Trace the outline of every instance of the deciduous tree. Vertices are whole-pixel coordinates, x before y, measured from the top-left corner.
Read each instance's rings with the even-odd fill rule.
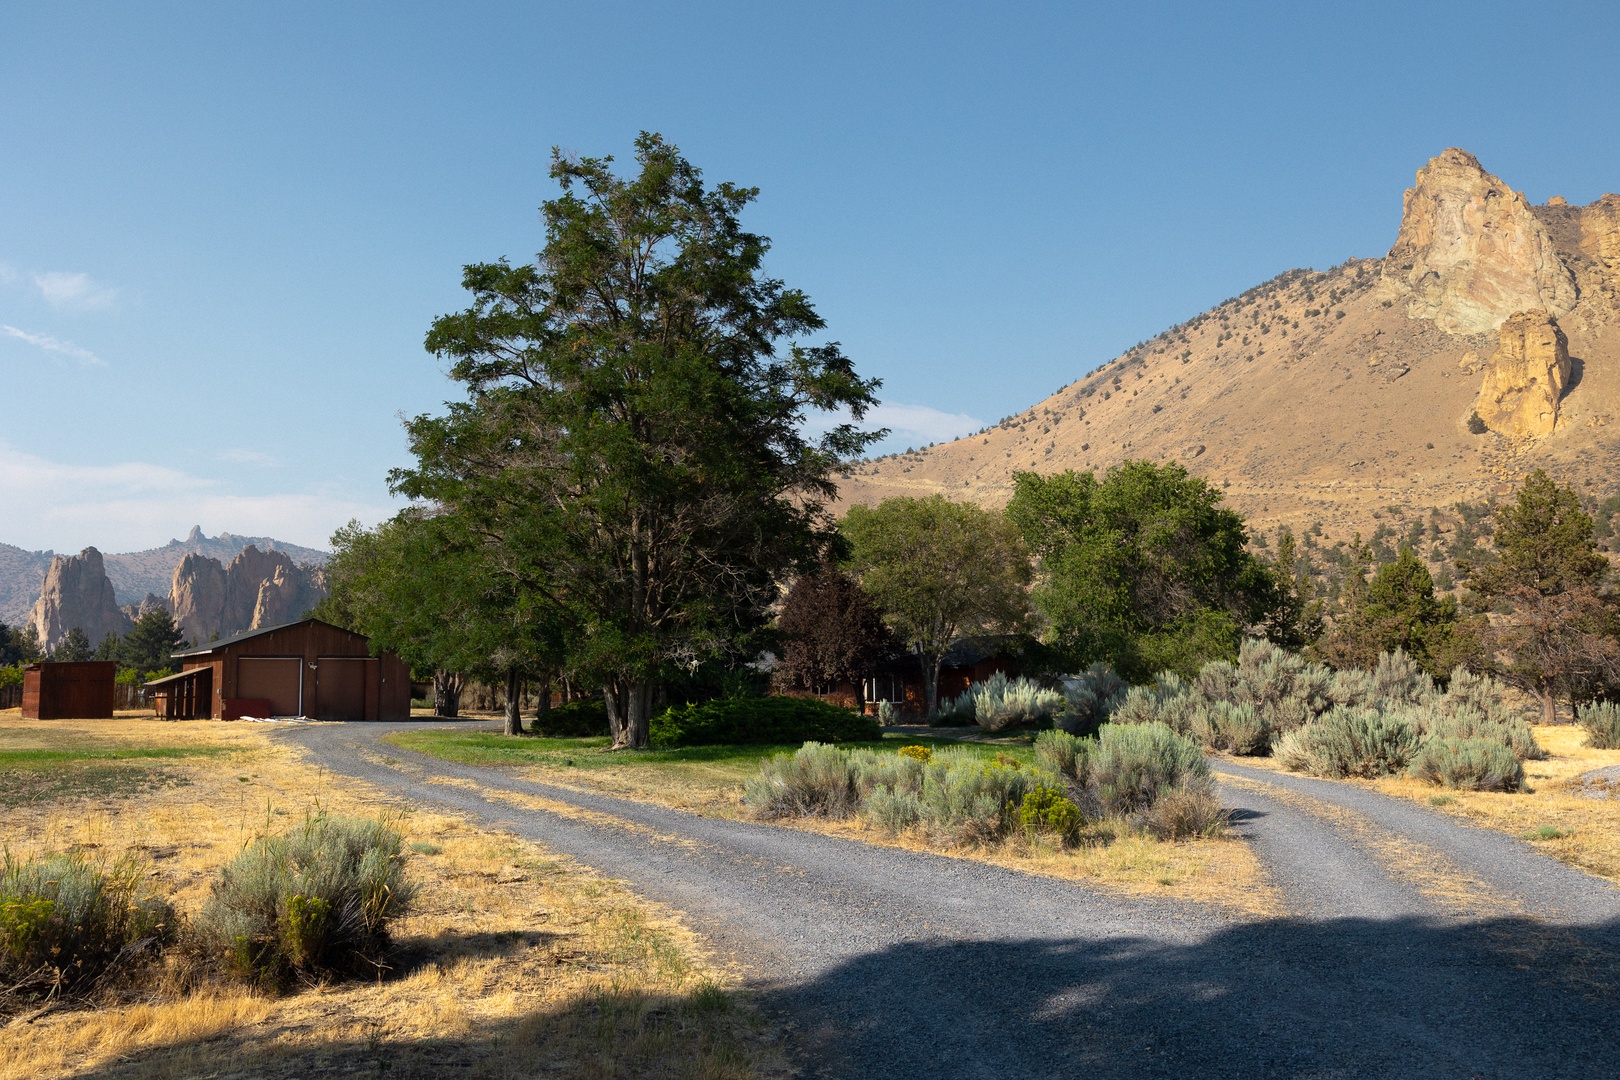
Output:
[[[1028,554],[1014,526],[1003,515],[935,495],[925,498],[892,498],[875,507],[852,506],[841,526],[850,544],[853,570],[898,637],[918,656],[924,683],[926,707],[930,715],[937,710],[939,670],[946,652],[958,638],[1020,631],[1028,617],[1031,570]]]
[[[846,681],[855,683],[896,652],[895,639],[867,594],[850,575],[829,564],[812,573],[799,576],[784,598],[777,624],[783,635],[782,674],[792,686],[814,691]]]

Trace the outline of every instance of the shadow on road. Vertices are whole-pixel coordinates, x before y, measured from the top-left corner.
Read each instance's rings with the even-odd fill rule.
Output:
[[[1227,928],[1190,945],[1167,945],[1138,938],[910,943],[862,956],[795,985],[758,987],[753,999],[766,1016],[783,1021],[804,1075],[847,1077],[1408,1077],[1591,1077],[1615,1075],[1614,1047],[1620,1045],[1619,924],[1568,930],[1516,919],[1464,925],[1403,921],[1266,922]],[[614,999],[610,996],[580,1000],[451,1039],[271,1046],[263,1030],[145,1052],[137,1059],[82,1075],[110,1078],[163,1074],[164,1060],[204,1062],[218,1075],[317,1076],[370,1072],[391,1077],[551,1075],[587,1034],[589,1062],[572,1061],[566,1075],[618,1076],[747,1075],[728,1068],[716,1071],[702,1009],[682,999]]]

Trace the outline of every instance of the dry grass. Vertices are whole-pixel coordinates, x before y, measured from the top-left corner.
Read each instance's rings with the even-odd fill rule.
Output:
[[[1581,794],[1574,779],[1587,771],[1620,764],[1620,750],[1597,750],[1585,746],[1585,731],[1576,725],[1532,725],[1537,741],[1550,753],[1547,761],[1525,761],[1526,789],[1516,793],[1455,791],[1403,776],[1348,781],[1429,806],[1467,820],[1530,841],[1542,852],[1598,876],[1620,883],[1620,798],[1594,799]],[[1239,764],[1282,771],[1272,759],[1232,759]]]
[[[277,999],[226,984],[180,997],[153,987],[148,1000],[114,1007],[56,1013],[30,1024],[13,1021],[0,1042],[0,1080],[86,1074],[138,1078],[238,1075],[288,1077],[365,1071],[400,1076],[668,1076],[739,1077],[782,1073],[783,1052],[759,1019],[725,990],[735,978],[704,957],[695,938],[672,916],[535,845],[472,825],[461,818],[400,807],[363,785],[322,774],[256,724],[206,722],[176,724],[123,720],[70,723],[0,719],[0,748],[149,744],[223,746],[226,754],[161,762],[186,782],[125,797],[63,799],[16,808],[0,822],[0,842],[18,851],[71,848],[109,857],[130,848],[150,859],[152,879],[185,910],[197,910],[216,869],[255,835],[297,819],[315,805],[338,813],[397,813],[414,851],[409,870],[423,883],[418,906],[397,928],[396,972],[378,983],[325,985]]]

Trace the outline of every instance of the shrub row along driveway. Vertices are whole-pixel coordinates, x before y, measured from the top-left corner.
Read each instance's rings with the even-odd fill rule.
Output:
[[[1369,791],[1224,765],[1222,795],[1270,868],[1293,914],[1257,922],[1195,905],[1120,898],[983,864],[873,846],[796,830],[723,820],[525,781],[506,770],[453,765],[382,744],[393,725],[329,724],[286,729],[326,768],[389,788],[408,801],[452,807],[550,846],[681,910],[713,947],[745,965],[766,1011],[795,1023],[807,1075],[879,1077],[1163,1077],[1613,1076],[1620,1029],[1615,955],[1620,955],[1620,892],[1510,841]]]

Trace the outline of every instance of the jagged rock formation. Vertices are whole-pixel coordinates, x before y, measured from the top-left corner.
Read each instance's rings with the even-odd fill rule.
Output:
[[[1560,400],[1572,372],[1566,336],[1545,309],[1514,314],[1501,325],[1499,346],[1486,363],[1484,380],[1474,410],[1490,430],[1512,437],[1543,437],[1553,433],[1557,422]]]
[[[170,607],[178,627],[188,641],[199,644],[225,635],[221,630],[225,606],[226,571],[216,559],[193,553],[186,555],[174,569],[169,598]]]
[[[328,591],[323,569],[297,566],[283,551],[264,552],[250,544],[224,568],[216,559],[189,553],[175,569],[170,593],[170,606],[182,631],[192,642],[203,642],[248,630],[296,620],[322,600]]]
[[[142,600],[134,604],[123,604],[122,609],[132,622],[139,619],[153,610],[169,610],[169,600],[165,597],[161,597],[149,592]]]
[[[54,556],[50,564],[39,597],[31,613],[30,622],[42,647],[53,650],[74,627],[82,630],[93,645],[101,642],[109,633],[121,636],[130,629],[130,619],[118,605],[113,587],[107,576],[102,554],[93,547],[87,547],[77,556]]]
[[[921,451],[852,464],[840,482],[840,502],[870,504],[891,496],[940,494],[993,507],[1005,504],[1018,471],[1104,470],[1124,460],[1177,461],[1217,486],[1258,532],[1286,524],[1325,547],[1388,529],[1396,508],[1414,512],[1504,497],[1536,466],[1598,498],[1620,492],[1620,198],[1608,194],[1583,207],[1560,200],[1533,207],[1462,151],[1448,151],[1426,165],[1405,201],[1406,214],[1389,257],[1351,260],[1325,271],[1292,270],[1227,300],[1109,361],[1044,401],[966,437]],[[1499,428],[1536,437],[1470,431],[1469,416],[1479,407],[1487,360],[1491,356]],[[1527,393],[1531,374],[1510,375],[1515,359],[1540,366],[1537,396]],[[1541,331],[1501,325],[1526,311],[1542,311]],[[1565,335],[1562,360],[1551,322]]]
[[[1509,314],[1533,308],[1545,309],[1560,317],[1574,309],[1578,295],[1574,276],[1558,257],[1555,243],[1524,197],[1484,170],[1476,158],[1462,150],[1448,149],[1419,170],[1415,186],[1405,193],[1403,222],[1385,262],[1382,276],[1398,290],[1407,292],[1407,312],[1411,318],[1430,320],[1447,333],[1476,333],[1494,330]]]

